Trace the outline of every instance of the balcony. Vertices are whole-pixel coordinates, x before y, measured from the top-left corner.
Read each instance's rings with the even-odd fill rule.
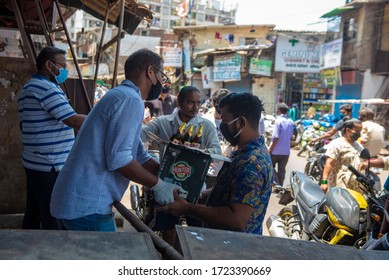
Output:
[[[384,74],[388,75],[389,73],[389,51],[384,51],[378,50],[375,55],[372,69],[372,73],[377,74]]]

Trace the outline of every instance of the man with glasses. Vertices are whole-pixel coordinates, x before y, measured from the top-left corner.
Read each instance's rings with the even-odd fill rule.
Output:
[[[125,79],[120,85],[106,93],[89,114],[79,133],[63,169],[59,175],[52,194],[51,209],[52,216],[56,217],[61,229],[69,230],[112,231],[116,230],[112,207],[113,202],[121,200],[131,180],[143,185],[152,187],[156,201],[162,205],[173,202],[173,189],[184,190],[178,186],[164,182],[156,176],[159,165],[146,151],[140,138],[144,113],[144,105],[143,100],[155,100],[161,92],[162,84],[167,80],[163,72],[162,57],[148,49],[140,49],[129,56],[125,63]]]
[[[38,71],[23,88],[19,95],[18,106],[22,136],[22,140],[24,147],[22,158],[23,165],[25,169],[27,180],[27,189],[26,208],[23,223],[23,229],[58,229],[56,221],[50,214],[50,198],[55,181],[67,158],[74,141],[74,129],[79,129],[85,118],[85,115],[76,114],[59,85],[67,79],[66,51],[52,47],[45,47],[39,54],[36,61]]]

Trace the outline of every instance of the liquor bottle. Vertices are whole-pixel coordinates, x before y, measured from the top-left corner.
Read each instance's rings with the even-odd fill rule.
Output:
[[[200,125],[198,130],[192,141],[191,145],[196,148],[199,149],[201,145],[203,132],[203,125]]]
[[[174,144],[178,145],[183,143],[184,132],[186,127],[186,123],[184,122],[183,122],[178,129],[177,133],[173,134],[171,138],[170,137],[170,141]]]
[[[184,137],[183,137],[182,141],[184,145],[184,146],[189,147],[191,146],[191,140],[193,136],[193,133],[194,127],[192,124],[187,131]]]

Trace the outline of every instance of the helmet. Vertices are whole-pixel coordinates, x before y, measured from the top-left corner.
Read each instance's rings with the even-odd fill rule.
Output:
[[[217,109],[220,102],[221,98],[227,95],[231,94],[231,93],[228,89],[222,88],[221,88],[217,90],[212,94],[212,98],[213,106]]]

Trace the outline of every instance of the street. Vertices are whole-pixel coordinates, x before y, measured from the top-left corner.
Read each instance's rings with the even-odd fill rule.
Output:
[[[291,171],[299,171],[304,172],[304,168],[306,163],[306,159],[303,153],[303,157],[298,157],[297,154],[298,150],[292,149],[290,157],[288,163],[286,167],[286,174],[284,184],[286,187],[289,183],[289,177]],[[277,198],[277,193],[272,193],[268,208],[266,214],[263,224],[263,235],[269,235],[266,225],[266,221],[268,217],[272,214],[276,214],[285,206],[278,204],[279,198]],[[382,187],[387,177],[388,177],[389,172],[382,170],[379,175],[381,182]]]

